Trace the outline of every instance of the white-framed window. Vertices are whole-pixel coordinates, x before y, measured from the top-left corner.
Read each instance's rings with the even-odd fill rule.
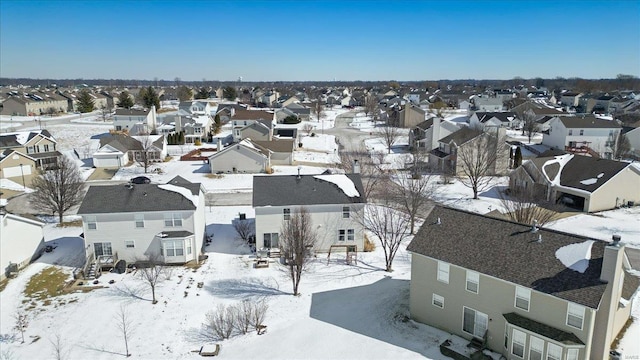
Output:
[[[279,234],[277,233],[264,233],[263,236],[263,244],[265,248],[278,248],[278,242]]]
[[[572,303],[568,303],[567,312],[567,317],[566,321],[567,325],[574,327],[581,330],[583,326],[584,317],[585,311],[585,307]]]
[[[578,360],[579,353],[579,349],[567,349],[566,356],[566,360]]]
[[[467,333],[479,338],[483,338],[485,334],[488,327],[488,315],[471,308],[463,307],[463,326],[462,330]]]
[[[562,356],[562,348],[559,346],[555,344],[549,342],[548,344],[547,342],[547,360],[561,360]]]
[[[164,218],[165,226],[168,227],[177,227],[182,226],[182,217],[180,213],[166,213],[164,214]]]
[[[346,230],[344,229],[339,229],[338,232],[338,241],[343,242],[345,241]]]
[[[49,144],[44,144],[44,152],[49,152]]]
[[[347,229],[347,240],[350,241],[354,241],[355,239],[355,234],[354,229]]]
[[[126,248],[135,248],[135,241],[133,240],[125,240],[124,243]]]
[[[515,288],[515,297],[514,306],[517,308],[527,311],[529,311],[530,302],[531,290],[523,287],[517,286]]]
[[[135,221],[135,227],[138,228],[144,228],[144,215],[142,214],[136,214],[134,215]]]
[[[193,254],[192,253],[192,246],[191,239],[188,239],[187,242],[187,255]]]
[[[111,256],[113,255],[111,243],[109,242],[103,242],[101,243],[94,243],[94,248],[96,257],[97,256]]]
[[[526,334],[523,332],[513,328],[511,353],[517,357],[524,358],[525,347],[526,343]]]
[[[96,230],[97,228],[97,223],[96,216],[87,216],[86,218],[87,226],[87,230]]]
[[[440,308],[444,308],[444,297],[436,294],[434,293],[432,297],[432,305],[433,305]]]
[[[342,217],[345,218],[350,218],[350,207],[346,206],[345,205],[342,209]]]
[[[287,221],[290,220],[291,216],[291,210],[290,208],[287,208],[283,209],[283,220]]]
[[[584,135],[584,130],[582,129],[581,128],[580,133],[581,136]]]
[[[167,240],[163,241],[164,255],[169,257],[178,256],[184,256],[184,241],[182,240]]]
[[[449,264],[444,262],[438,261],[438,265],[437,280],[448,284],[449,282],[449,272],[450,266]]]
[[[473,271],[467,270],[466,273],[466,290],[474,293],[478,293],[479,289],[479,273]]]
[[[541,339],[533,336],[530,336],[529,343],[529,360],[543,360],[544,346],[544,340]]]
[[[569,129],[568,131],[568,135],[571,136],[572,136],[573,131],[571,130],[573,129]]]

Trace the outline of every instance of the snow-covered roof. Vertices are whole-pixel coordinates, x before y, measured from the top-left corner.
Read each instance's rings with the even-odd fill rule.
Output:
[[[198,203],[199,200],[197,195],[193,195],[191,191],[189,189],[179,186],[168,184],[164,184],[162,185],[158,185],[158,188],[178,193],[190,200],[193,204],[193,205],[197,207]]]
[[[325,181],[330,182],[338,186],[347,196],[352,197],[359,197],[360,195],[353,182],[353,181],[343,174],[333,174],[329,175],[317,175],[313,177]]]
[[[589,265],[589,260],[591,260],[591,249],[594,242],[593,240],[588,240],[583,242],[566,245],[558,249],[555,253],[556,258],[561,261],[564,266],[580,273],[584,273],[587,269]]]

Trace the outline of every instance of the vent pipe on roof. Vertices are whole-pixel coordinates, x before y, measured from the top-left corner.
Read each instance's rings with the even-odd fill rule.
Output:
[[[301,166],[298,166],[297,169],[297,179],[301,179],[300,170],[301,172]]]
[[[438,217],[436,223],[438,225],[442,224],[441,223],[441,219],[442,218]]]
[[[612,237],[612,241],[613,241],[611,245],[614,246],[619,246],[620,240],[621,240],[621,236],[617,234],[614,234]]]
[[[359,174],[360,172],[360,165],[357,159],[354,159],[353,162],[353,168],[352,170],[353,174]]]
[[[534,218],[533,223],[531,230],[532,233],[537,233],[538,229],[537,224],[538,224],[537,219],[536,221]]]
[[[538,234],[537,243],[541,243],[542,242],[542,238],[541,234]]]

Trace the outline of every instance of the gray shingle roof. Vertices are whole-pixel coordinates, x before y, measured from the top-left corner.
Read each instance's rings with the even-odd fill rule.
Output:
[[[78,214],[89,214],[129,212],[146,212],[180,210],[195,210],[196,208],[191,200],[176,192],[162,189],[156,184],[135,184],[130,188],[125,185],[90,186],[88,191],[78,211]],[[194,183],[190,185],[170,182],[169,184],[180,186],[187,188],[194,194],[198,194],[200,187],[200,183]]]
[[[305,205],[326,204],[337,204],[366,203],[365,194],[361,179],[359,174],[347,174],[346,176],[353,182],[360,196],[354,197],[349,197],[336,185],[330,182],[318,179],[314,177],[316,175],[301,175],[299,178],[295,175],[288,175],[276,176],[270,175],[253,177],[253,207],[268,206]]]
[[[439,140],[439,142],[443,143],[448,144],[452,142],[459,146],[469,141],[482,134],[482,132],[478,130],[467,127],[464,127],[459,130]]]
[[[148,110],[127,109],[117,108],[114,115],[119,116],[147,116],[149,112]]]
[[[579,116],[567,117],[563,116],[559,118],[566,128],[607,128],[616,129],[622,127],[615,122],[615,121],[600,119],[593,116],[585,116],[583,117]]]
[[[568,268],[555,256],[555,251],[564,246],[591,240],[585,237],[542,228],[535,234],[530,232],[530,226],[436,205],[431,212],[409,246],[407,250],[478,272],[595,309],[598,305],[606,287],[606,283],[600,281],[605,242],[597,240],[593,243],[588,267],[583,274]],[[536,241],[539,234],[543,240],[539,243]],[[441,223],[437,224],[438,217]]]
[[[558,329],[512,312],[513,313],[502,314],[508,323],[512,324],[537,334],[539,334],[551,339],[567,345],[585,345],[575,334]]]

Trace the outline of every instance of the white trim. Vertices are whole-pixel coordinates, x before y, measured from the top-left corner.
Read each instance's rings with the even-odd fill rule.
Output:
[[[440,295],[433,293],[432,296],[432,305],[439,308],[444,309],[444,297]],[[437,299],[441,304],[441,305],[436,304]]]

